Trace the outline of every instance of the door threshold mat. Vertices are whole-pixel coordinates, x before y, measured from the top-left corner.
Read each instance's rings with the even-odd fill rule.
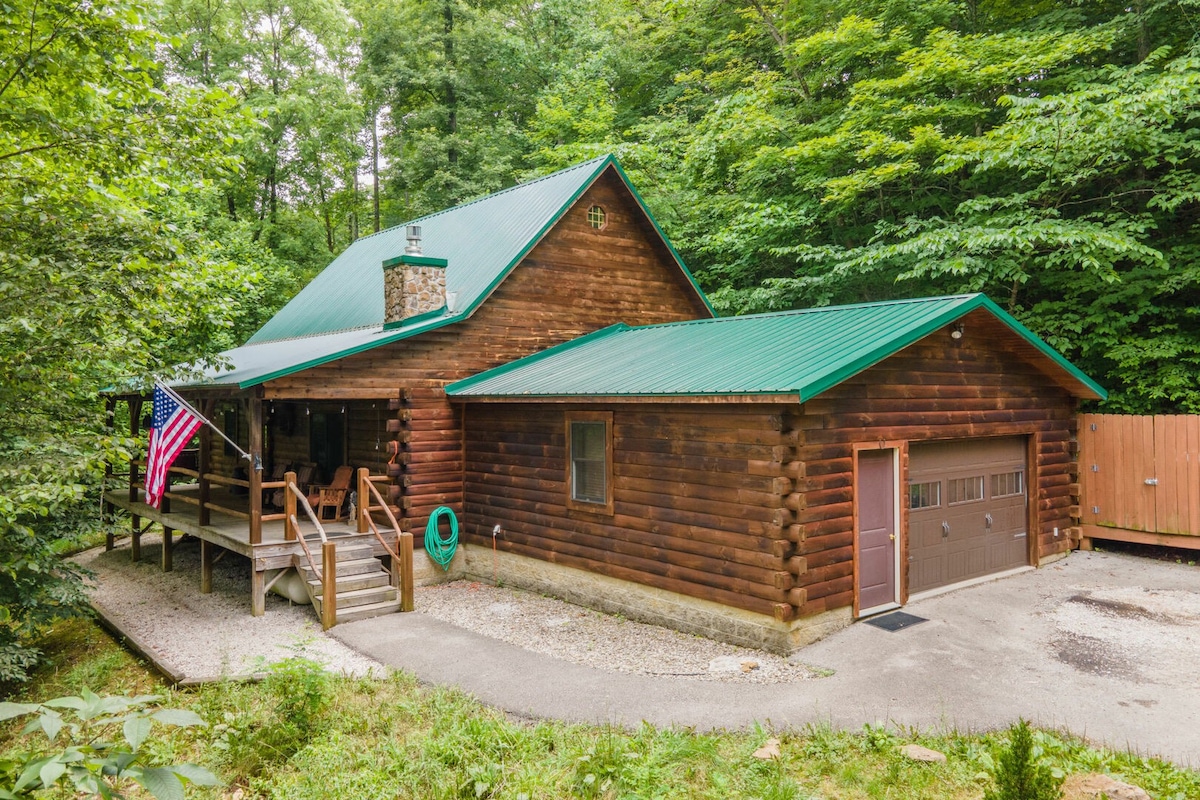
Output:
[[[888,631],[895,632],[929,620],[910,614],[898,611],[877,616],[864,620],[865,623]]]

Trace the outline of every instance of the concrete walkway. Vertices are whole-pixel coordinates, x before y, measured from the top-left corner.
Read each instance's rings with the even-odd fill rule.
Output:
[[[330,632],[349,646],[385,664],[413,672],[426,682],[460,687],[486,703],[517,715],[587,722],[675,724],[703,729],[743,727],[757,720],[780,728],[827,722],[839,728],[858,729],[868,723],[927,729],[989,729],[1006,726],[1020,716],[1046,727],[1063,728],[1110,747],[1161,756],[1187,766],[1200,766],[1200,568],[1115,554],[1078,552],[1058,564],[910,604],[904,610],[929,620],[894,633],[860,623],[803,650],[796,658],[834,673],[830,677],[782,685],[737,685],[612,673],[553,659],[448,625],[416,612],[339,625]]]

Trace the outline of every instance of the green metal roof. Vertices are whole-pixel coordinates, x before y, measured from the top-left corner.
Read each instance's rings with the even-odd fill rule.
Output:
[[[455,297],[449,311],[461,317],[469,316],[502,279],[610,164],[629,183],[614,156],[601,157],[453,208],[420,218],[355,241],[253,336],[247,344],[334,332],[383,324],[384,318],[382,262],[404,253],[406,225],[421,224],[423,255],[447,261],[447,297]],[[698,297],[705,297],[692,279]]]
[[[663,233],[614,157],[609,154],[442,212],[408,222],[355,241],[242,346],[221,354],[228,368],[212,371],[186,385],[247,387],[468,318],[600,175],[610,166],[625,183],[661,237]],[[383,262],[401,256],[406,244],[405,229],[408,224],[422,225],[422,253],[431,259],[446,259],[447,308],[406,321],[402,326],[384,329]],[[707,299],[664,235],[663,240],[699,299],[712,311]]]
[[[637,327],[618,325],[449,385],[446,393],[458,397],[556,397],[615,396],[795,395],[806,401],[976,309],[986,309],[1052,361],[1078,396],[1102,400],[1107,393],[1048,345],[982,294],[963,295],[823,308]]]

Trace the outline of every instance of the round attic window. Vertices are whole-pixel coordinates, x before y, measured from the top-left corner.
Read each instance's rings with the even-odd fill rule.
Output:
[[[588,209],[587,218],[589,225],[593,228],[598,230],[603,229],[606,225],[606,212],[600,205],[593,205]]]

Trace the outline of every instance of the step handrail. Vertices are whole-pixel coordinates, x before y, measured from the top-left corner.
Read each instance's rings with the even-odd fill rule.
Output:
[[[393,551],[382,537],[370,514],[370,504],[363,504],[363,514],[370,528],[392,561],[391,577],[395,583],[398,577],[401,596],[401,612],[412,611],[414,607],[413,584],[413,538],[410,532],[402,531],[396,518],[378,490],[370,480],[361,480],[360,484],[365,485],[370,493],[380,504],[397,534],[397,548],[400,552]]]
[[[322,595],[320,612],[323,629],[327,630],[336,624],[336,609],[337,605],[336,590],[336,543],[329,541],[321,522],[305,496],[293,481],[288,481],[287,488],[296,497],[308,516],[315,526],[322,543],[322,567],[319,571],[294,513],[288,515],[288,524],[292,526],[293,531],[303,550],[311,568],[322,584]]]
[[[328,539],[321,523],[311,506],[305,494],[300,491],[297,485],[293,482],[289,482],[287,485],[288,490],[294,494],[304,509],[308,517],[314,524],[323,544],[327,543]],[[303,539],[297,521],[295,527],[295,532],[298,538]],[[292,515],[292,520],[296,520],[295,515]]]

